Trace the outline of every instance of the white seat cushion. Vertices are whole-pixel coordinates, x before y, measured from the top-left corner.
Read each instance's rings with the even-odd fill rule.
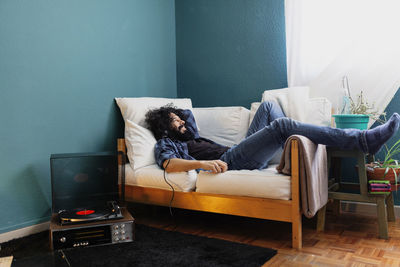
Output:
[[[152,165],[140,168],[133,170],[130,164],[125,164],[125,184],[130,185],[134,185],[162,189],[171,190],[171,188],[166,182],[164,178],[164,171],[157,165]],[[196,171],[193,170],[188,172],[170,173],[165,173],[167,181],[172,185],[175,191],[181,191],[186,192],[195,190],[197,175]]]
[[[243,107],[238,106],[234,107],[221,107],[199,108],[194,108],[193,111],[196,122],[199,129],[199,136],[210,139],[220,144],[231,147],[235,144],[237,144],[246,136],[248,128],[250,115],[250,111]]]
[[[267,198],[287,200],[291,198],[291,177],[281,174],[276,171],[276,164],[267,169],[263,170],[251,170],[229,171],[219,174],[212,174],[205,172],[201,172],[198,174],[196,186],[196,192],[207,193],[232,195],[243,196]]]

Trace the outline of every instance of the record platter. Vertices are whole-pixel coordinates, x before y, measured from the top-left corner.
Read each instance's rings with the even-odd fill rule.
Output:
[[[68,224],[83,223],[96,221],[114,219],[118,219],[123,218],[123,216],[118,205],[117,205],[115,201],[109,201],[106,207],[100,208],[80,208],[69,210],[62,210],[58,212],[61,226],[62,225]]]

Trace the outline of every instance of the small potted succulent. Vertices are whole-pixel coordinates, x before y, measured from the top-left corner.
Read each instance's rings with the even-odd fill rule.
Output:
[[[371,118],[379,122],[383,122],[380,118],[382,115],[386,120],[385,115],[387,114],[378,112],[374,109],[374,105],[369,104],[364,98],[362,90],[357,96],[356,100],[353,99],[350,93],[350,89],[347,76],[344,76],[342,81],[344,92],[342,107],[339,111],[340,114],[333,115],[337,128],[354,128],[358,129],[363,130],[367,129],[369,120]]]

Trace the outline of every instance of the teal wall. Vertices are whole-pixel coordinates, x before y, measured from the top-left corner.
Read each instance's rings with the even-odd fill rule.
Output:
[[[0,5],[0,233],[9,231],[49,220],[51,204],[49,158],[51,153],[91,152],[115,149],[116,138],[123,135],[123,126],[120,113],[112,98],[119,96],[155,96],[176,97],[175,4],[173,0],[67,0],[1,0]]]
[[[176,35],[177,57],[177,91],[179,97],[191,97],[194,106],[217,106],[240,105],[249,107],[251,102],[260,101],[262,92],[267,89],[287,87],[286,68],[284,0],[176,0]]]

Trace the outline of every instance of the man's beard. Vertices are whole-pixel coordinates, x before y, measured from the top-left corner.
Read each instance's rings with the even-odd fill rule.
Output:
[[[173,129],[168,131],[168,136],[172,139],[178,140],[181,141],[186,141],[193,140],[194,138],[194,134],[190,133],[191,132],[187,130],[183,133],[182,134],[179,130],[175,130]]]

